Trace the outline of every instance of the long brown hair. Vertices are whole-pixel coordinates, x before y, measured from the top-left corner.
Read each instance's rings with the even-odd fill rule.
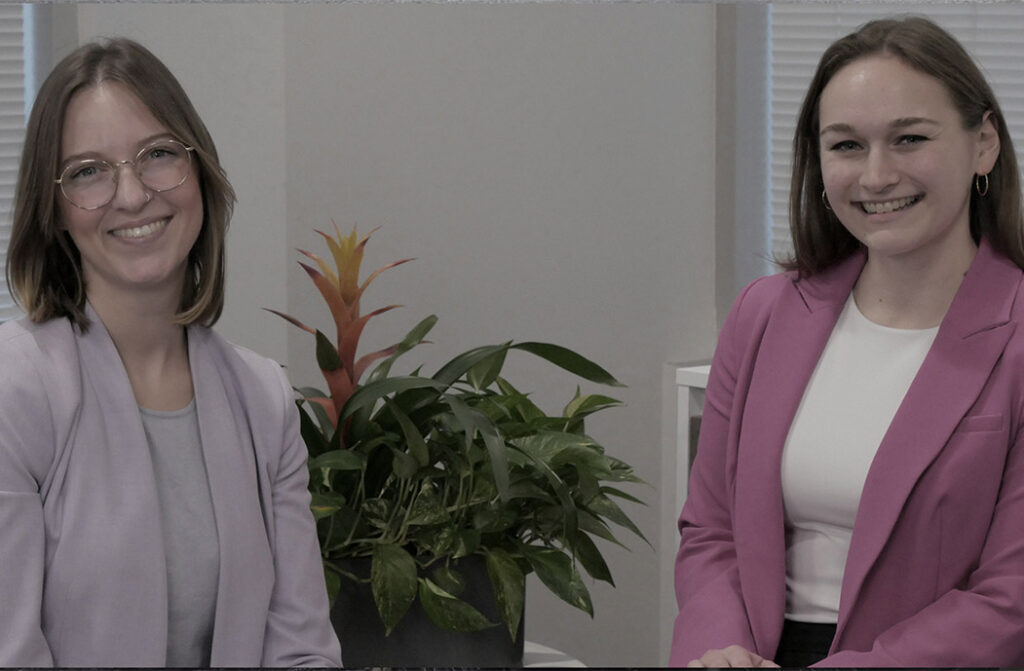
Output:
[[[1024,269],[1024,217],[1017,160],[1005,119],[994,94],[980,70],[959,42],[945,30],[926,18],[910,16],[871,21],[831,45],[821,58],[800,111],[793,143],[793,167],[790,198],[790,222],[794,251],[792,257],[776,260],[781,267],[807,275],[817,273],[851,255],[860,244],[827,208],[822,198],[824,188],[819,153],[819,103],[823,90],[838,71],[859,58],[882,53],[894,56],[910,67],[933,77],[943,84],[960,115],[964,128],[974,130],[980,127],[986,112],[990,112],[1001,143],[999,155],[988,177],[989,189],[985,197],[971,190],[970,213],[970,231],[976,243],[983,237],[994,247]]]
[[[7,279],[13,295],[32,321],[41,322],[57,317],[67,317],[83,331],[89,324],[85,314],[86,288],[78,249],[60,225],[57,198],[61,197],[55,182],[59,168],[62,132],[68,103],[77,92],[105,81],[116,81],[127,87],[178,140],[195,148],[204,212],[201,232],[189,255],[188,266],[176,323],[213,325],[223,310],[225,273],[224,243],[236,196],[219,163],[216,148],[206,128],[178,81],[160,60],[144,47],[129,39],[117,38],[85,44],[60,61],[41,86],[28,122],[16,187],[12,232],[7,259]]]

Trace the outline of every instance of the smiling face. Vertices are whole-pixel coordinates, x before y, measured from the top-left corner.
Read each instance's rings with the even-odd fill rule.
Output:
[[[109,203],[94,210],[81,210],[58,192],[61,225],[70,235],[81,256],[87,296],[93,300],[99,296],[124,296],[126,292],[160,293],[171,297],[176,310],[184,282],[188,256],[203,226],[203,205],[195,161],[184,183],[172,190],[157,193],[143,185],[130,164],[119,166],[117,191]],[[102,159],[111,164],[134,160],[141,149],[157,139],[171,137],[166,129],[140,100],[119,82],[106,81],[75,93],[67,107],[61,141],[61,168],[76,159]]]
[[[976,174],[988,174],[998,157],[999,140],[989,114],[978,129],[967,130],[941,81],[912,68],[894,56],[880,54],[857,59],[836,72],[823,91],[819,102],[820,156],[822,175],[829,204],[844,227],[868,249],[869,258],[937,254],[936,258],[974,250],[969,228],[970,191]]]

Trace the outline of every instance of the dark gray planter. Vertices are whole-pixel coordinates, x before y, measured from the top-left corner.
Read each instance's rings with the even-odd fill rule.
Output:
[[[341,642],[343,661],[346,667],[480,667],[503,668],[521,667],[523,655],[523,622],[519,626],[517,639],[513,642],[499,614],[483,558],[477,554],[458,560],[456,568],[465,577],[466,589],[459,597],[476,608],[498,626],[475,632],[454,632],[442,629],[433,623],[423,610],[418,598],[390,636],[385,636],[383,623],[377,611],[369,584],[343,578],[340,592],[331,613],[332,622]],[[367,579],[370,573],[370,558],[336,561],[345,570]]]

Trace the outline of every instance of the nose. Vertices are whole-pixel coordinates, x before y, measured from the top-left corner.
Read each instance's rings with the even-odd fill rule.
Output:
[[[865,159],[860,179],[860,184],[864,189],[875,192],[881,192],[894,185],[899,181],[899,175],[891,155],[886,150],[872,148]]]
[[[112,207],[124,210],[132,211],[140,209],[147,204],[152,197],[150,190],[141,181],[132,162],[121,162],[115,166],[117,176],[114,196],[110,203]]]

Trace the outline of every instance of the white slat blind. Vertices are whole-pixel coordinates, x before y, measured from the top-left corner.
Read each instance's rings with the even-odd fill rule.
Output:
[[[955,36],[976,60],[992,87],[1005,115],[1014,144],[1018,151],[1024,147],[1024,38],[1024,5],[1007,3],[934,5],[930,4],[777,4],[770,5],[771,108],[769,113],[770,159],[770,216],[772,253],[785,255],[792,249],[789,230],[788,206],[793,134],[797,115],[818,60],[829,44],[870,20],[886,16],[910,13],[929,17]]]
[[[15,306],[6,286],[6,252],[10,236],[12,206],[16,177],[24,135],[25,117],[25,63],[23,47],[24,26],[22,4],[0,4],[0,252],[0,322],[17,316],[21,313]]]

